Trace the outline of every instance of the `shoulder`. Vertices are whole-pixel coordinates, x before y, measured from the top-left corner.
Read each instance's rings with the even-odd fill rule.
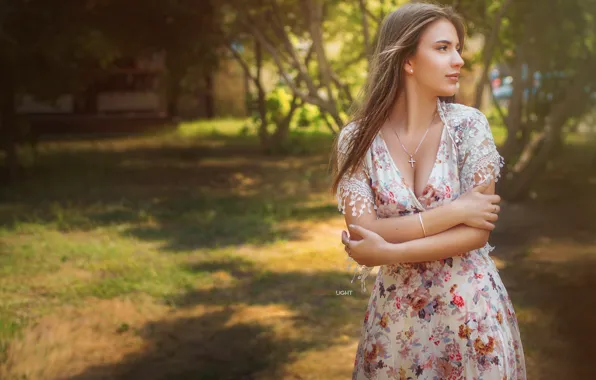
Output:
[[[454,103],[446,104],[447,114],[449,120],[456,123],[454,124],[469,123],[487,125],[488,127],[488,121],[485,115],[481,111],[476,108],[468,106],[461,104]]]
[[[358,125],[355,121],[351,121],[353,122],[350,122],[341,129],[340,134],[340,139],[345,138],[351,138],[357,133],[358,129]]]
[[[494,143],[494,139],[487,117],[479,109],[461,104],[452,103],[445,105],[447,121],[453,133],[454,138],[459,150],[467,151],[477,146],[482,145],[486,147],[495,147]]]
[[[493,140],[492,132],[487,117],[479,109],[461,104],[452,103],[445,106],[446,109],[447,121],[454,134],[456,143],[465,145],[468,142],[473,142],[477,140],[483,140],[486,138]]]
[[[338,149],[343,153],[347,152],[350,145],[354,139],[358,131],[358,125],[356,122],[352,121],[342,128],[339,133],[338,140]]]

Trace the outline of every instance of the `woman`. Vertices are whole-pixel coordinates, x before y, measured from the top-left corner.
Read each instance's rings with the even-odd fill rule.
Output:
[[[465,33],[462,21],[451,8],[418,3],[405,5],[386,17],[382,25],[362,103],[352,122],[342,129],[337,144],[337,168],[334,184],[340,208],[350,228],[350,240],[344,231],[342,238],[348,252],[362,267],[362,285],[373,266],[380,266],[365,315],[352,379],[525,379],[525,364],[518,326],[512,305],[489,253],[493,249],[487,242],[498,215],[500,198],[495,193],[495,182],[499,176],[502,159],[497,151],[486,117],[476,109],[452,103],[463,61],[460,55]]]

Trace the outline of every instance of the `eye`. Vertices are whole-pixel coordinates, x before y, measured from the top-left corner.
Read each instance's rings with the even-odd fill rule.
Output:
[[[437,50],[443,51],[447,51],[448,47],[447,45],[442,45],[440,46],[439,46]]]

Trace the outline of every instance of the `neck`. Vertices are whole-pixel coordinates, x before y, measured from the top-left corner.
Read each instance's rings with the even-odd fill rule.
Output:
[[[407,86],[404,90],[398,97],[390,113],[389,120],[390,126],[405,136],[412,135],[417,135],[426,131],[435,116],[437,109],[437,97],[421,93],[411,86]]]

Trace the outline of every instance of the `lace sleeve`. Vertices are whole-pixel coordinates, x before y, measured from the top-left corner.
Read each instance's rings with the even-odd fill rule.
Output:
[[[347,209],[354,216],[361,217],[366,210],[369,214],[377,209],[375,202],[375,197],[371,185],[370,173],[369,172],[370,162],[367,157],[362,165],[351,175],[347,173],[341,178],[336,195],[338,203],[338,209],[345,215]],[[341,168],[347,157],[349,147],[352,142],[356,132],[354,124],[349,124],[341,130],[338,142],[338,167]],[[351,281],[353,283],[356,277],[360,280],[361,288],[362,293],[366,293],[366,280],[374,267],[369,267],[359,264],[346,254],[346,259],[348,262],[347,269],[354,274]]]
[[[469,118],[465,126],[462,130],[462,139],[459,157],[460,179],[461,191],[462,193],[483,182],[490,179],[498,180],[500,176],[500,168],[504,165],[504,160],[497,151],[493,136],[487,119],[484,114],[475,109],[474,115]]]
[[[352,216],[361,216],[366,209],[370,213],[376,208],[374,194],[371,186],[371,182],[367,166],[366,159],[362,166],[356,169],[352,175],[346,173],[340,180],[336,195],[339,211],[345,214],[347,208],[350,211]],[[347,157],[349,147],[355,134],[355,128],[354,124],[349,124],[341,130],[338,142],[338,166],[340,169]]]

